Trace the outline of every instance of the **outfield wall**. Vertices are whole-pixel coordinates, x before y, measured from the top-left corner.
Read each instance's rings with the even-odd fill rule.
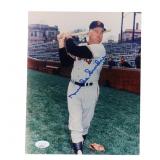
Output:
[[[111,69],[108,68],[108,66],[103,66],[103,68],[101,72],[100,77],[99,83],[100,85],[112,87],[117,89],[124,90],[138,94],[140,94],[140,69],[126,68],[118,67],[114,67]],[[71,69],[72,68],[61,67],[60,63],[55,61],[44,61],[31,58],[28,58],[28,60],[27,67],[30,69],[36,70],[52,74],[57,74],[63,76],[70,77]]]

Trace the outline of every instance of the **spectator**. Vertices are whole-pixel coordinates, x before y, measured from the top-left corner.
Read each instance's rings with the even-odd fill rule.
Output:
[[[135,62],[136,68],[140,69],[141,67],[141,57],[140,52],[141,54],[141,49],[140,49],[137,56],[136,55]]]
[[[126,61],[125,60],[124,56],[121,56],[120,65],[122,67],[132,68],[132,66]]]
[[[108,60],[109,69],[113,68],[112,67],[112,66],[116,66],[115,62],[111,56],[110,56]]]

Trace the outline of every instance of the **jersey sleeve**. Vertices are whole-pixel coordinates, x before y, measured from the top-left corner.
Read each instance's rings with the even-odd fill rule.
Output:
[[[67,52],[74,56],[82,58],[90,59],[93,58],[92,52],[91,52],[87,46],[78,46],[73,42],[73,38],[72,40],[71,38],[67,40],[66,43],[66,48]]]
[[[87,46],[90,50],[91,51],[94,58],[101,57],[105,56],[106,55],[106,51],[103,45],[104,44],[90,44],[92,45],[87,45]]]
[[[73,57],[72,59],[71,56],[68,55],[65,49],[66,48],[60,48],[59,51],[59,56],[61,64],[61,66],[65,67],[69,67],[73,65],[74,61]]]

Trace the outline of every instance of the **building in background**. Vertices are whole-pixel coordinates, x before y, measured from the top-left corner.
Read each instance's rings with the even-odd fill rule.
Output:
[[[59,60],[58,53],[58,49],[57,36],[59,33],[58,26],[51,26],[40,24],[32,24],[28,26],[28,56],[31,56],[29,57],[45,60]]]
[[[108,42],[104,44],[107,54],[107,58],[108,60],[108,57],[112,56],[112,57],[115,62],[117,66],[120,66],[120,60],[122,56],[123,56],[126,61],[134,68],[135,68],[135,59],[141,47],[141,30],[139,28],[139,23],[136,23],[136,28],[134,32],[134,43],[133,40],[133,29],[126,29],[122,34],[122,40],[121,38],[121,34],[119,34],[119,37],[118,42],[116,42],[112,40],[108,40]],[[106,65],[107,63],[107,61],[106,60]]]
[[[59,61],[58,46],[57,38],[57,34],[59,34],[58,26],[55,26],[51,27],[47,25],[37,24],[33,24],[28,26],[28,56],[34,58],[42,60],[50,60]],[[125,30],[122,35],[123,35],[123,42],[117,42],[112,39],[108,40],[108,42],[103,43],[104,46],[106,50],[107,56],[105,64],[108,64],[108,60],[111,55],[116,66],[120,66],[120,60],[122,56],[123,56],[128,63],[133,67],[135,67],[135,59],[139,50],[141,47],[141,32],[138,28],[138,22],[136,25],[134,44],[132,41],[132,34],[134,32],[130,29]],[[74,41],[76,44],[85,43],[87,39],[87,35],[79,35],[81,36],[76,36],[74,37]],[[76,33],[77,30],[74,30],[73,33]],[[120,36],[119,37],[121,40]]]
[[[31,24],[30,26],[29,24],[28,31],[28,40],[29,44],[42,43],[49,42],[55,40],[56,42],[57,38],[57,34],[59,33],[58,29],[58,25],[57,27],[56,25],[51,27],[51,26],[40,24]]]
[[[126,29],[122,34],[122,42],[127,42],[132,40],[133,33],[133,29]],[[136,23],[136,28],[134,34],[135,41],[137,39],[139,39],[141,38],[141,30],[139,28],[139,23]],[[121,39],[121,34],[119,34],[119,38],[118,40],[120,43]]]

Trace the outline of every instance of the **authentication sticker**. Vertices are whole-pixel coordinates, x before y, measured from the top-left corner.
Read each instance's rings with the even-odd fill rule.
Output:
[[[43,141],[37,141],[35,144],[36,147],[39,148],[45,148],[49,147],[49,142],[47,141],[41,140]]]

